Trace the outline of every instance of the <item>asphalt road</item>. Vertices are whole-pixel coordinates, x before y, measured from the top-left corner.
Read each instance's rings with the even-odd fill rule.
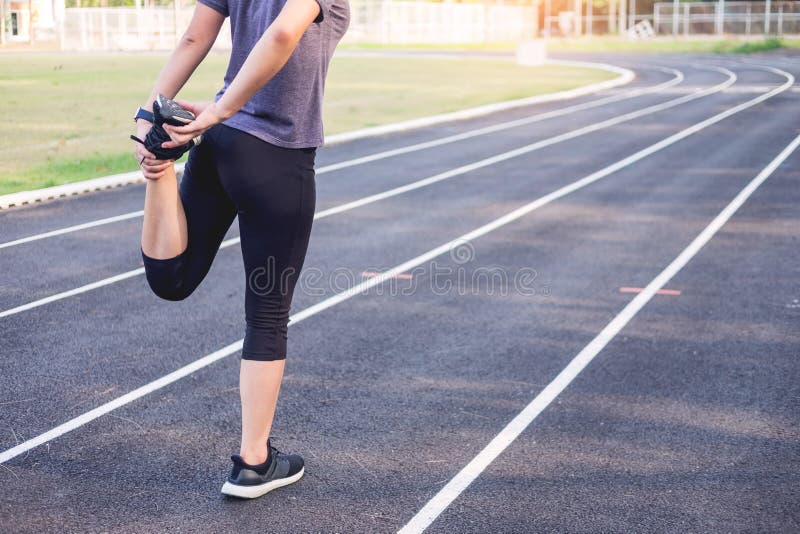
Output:
[[[297,321],[290,329],[290,353],[273,436],[279,448],[304,454],[308,472],[300,483],[251,502],[232,500],[218,493],[238,441],[237,351],[102,414],[72,423],[69,430],[0,463],[0,531],[128,531],[392,532],[407,524],[583,351],[637,296],[625,288],[646,288],[800,132],[798,86],[776,92],[788,79],[774,68],[800,77],[800,56],[783,53],[758,56],[585,56],[636,70],[633,84],[590,96],[324,148],[317,153],[317,168],[611,97],[613,101],[496,131],[318,174],[318,211],[302,285],[294,299],[295,315],[378,273],[409,261],[558,190],[554,200],[405,270],[403,274]],[[436,510],[429,532],[790,532],[800,527],[800,156],[793,152],[676,275],[619,330],[576,377],[470,483]],[[243,337],[243,268],[236,243],[220,252],[208,277],[193,296],[180,304],[160,301],[147,290],[137,253],[141,218],[133,218],[0,249],[0,450],[8,451],[233,343]],[[142,185],[0,212],[0,243],[142,209]],[[776,94],[629,161],[629,156],[769,92]],[[412,187],[337,211],[333,208],[414,183]],[[562,188],[604,169],[597,181],[567,191]]]

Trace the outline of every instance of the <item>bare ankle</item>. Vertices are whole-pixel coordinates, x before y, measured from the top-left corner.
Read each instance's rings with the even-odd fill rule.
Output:
[[[265,463],[268,455],[266,447],[262,449],[252,449],[244,450],[246,449],[241,449],[240,455],[244,461],[246,463],[250,465],[259,465]]]

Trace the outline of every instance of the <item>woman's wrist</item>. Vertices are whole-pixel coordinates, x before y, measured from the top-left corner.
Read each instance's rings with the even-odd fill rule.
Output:
[[[217,102],[213,104],[215,116],[219,118],[219,122],[222,122],[230,118],[235,115],[238,109],[233,109],[229,106],[226,105],[224,97]]]

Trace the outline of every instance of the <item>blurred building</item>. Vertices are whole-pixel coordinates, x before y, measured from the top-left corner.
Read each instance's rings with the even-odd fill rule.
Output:
[[[65,9],[65,0],[0,0],[0,21],[4,22],[0,31],[0,38],[4,42],[29,42],[33,40],[55,40],[59,25],[59,21],[63,18]]]

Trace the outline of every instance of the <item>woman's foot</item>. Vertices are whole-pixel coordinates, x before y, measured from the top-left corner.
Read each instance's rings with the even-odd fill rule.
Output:
[[[293,483],[299,480],[304,474],[304,462],[302,456],[283,453],[272,447],[269,439],[267,443],[268,455],[267,459],[264,463],[257,465],[246,464],[240,455],[231,455],[234,466],[231,473],[221,490],[223,494],[241,498],[254,498],[259,497],[273,490]]]

